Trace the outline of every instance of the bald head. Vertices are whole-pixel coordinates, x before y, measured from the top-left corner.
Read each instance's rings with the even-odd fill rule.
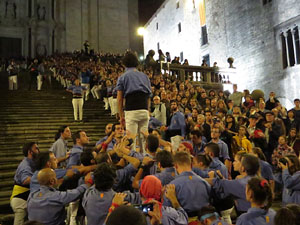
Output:
[[[49,168],[45,168],[45,169],[40,170],[38,174],[38,181],[40,185],[50,186],[54,184],[55,184],[56,180],[56,174],[53,169]]]

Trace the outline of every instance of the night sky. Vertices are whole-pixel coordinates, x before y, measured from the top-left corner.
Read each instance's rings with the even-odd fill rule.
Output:
[[[144,26],[152,16],[165,0],[139,0],[139,22],[141,26]]]

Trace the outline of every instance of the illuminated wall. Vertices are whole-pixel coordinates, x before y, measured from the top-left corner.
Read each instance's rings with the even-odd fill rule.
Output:
[[[188,58],[191,64],[201,65],[202,56],[209,55],[210,63],[217,62],[219,67],[228,67],[227,58],[234,57],[234,65],[237,69],[238,73],[234,80],[237,81],[240,90],[247,89],[251,91],[255,89],[263,89],[267,98],[270,91],[275,91],[280,98],[281,102],[287,106],[287,108],[291,108],[293,99],[300,97],[300,90],[298,86],[300,82],[300,64],[295,64],[284,69],[282,52],[281,33],[288,34],[288,30],[293,30],[296,25],[300,29],[300,7],[299,0],[274,0],[264,5],[262,0],[206,0],[205,2],[201,0],[179,0],[179,8],[176,9],[177,0],[167,0],[164,4],[151,19],[146,26],[147,34],[144,38],[144,44],[145,54],[150,49],[157,50],[157,45],[158,41],[163,52],[170,51],[172,58],[176,55],[179,56],[180,52],[184,52],[184,58]],[[205,24],[208,36],[208,43],[203,45],[203,29]],[[177,25],[180,21],[182,25],[182,32],[178,33]],[[156,23],[158,23],[158,30],[156,30]],[[205,9],[205,14],[200,13]],[[295,44],[300,43],[293,40]]]
[[[183,52],[183,58],[189,60],[190,64],[198,65],[202,59],[200,52],[201,35],[199,9],[199,5],[197,0],[195,0],[195,5],[192,0],[170,0],[165,2],[159,10],[145,26],[147,32],[144,36],[144,51],[146,55],[149,50],[154,49],[157,54],[158,46],[158,42],[160,48],[164,53],[168,51],[170,52],[172,59],[176,56],[180,56],[180,53]],[[179,32],[178,24],[181,24],[181,32]],[[158,54],[154,55],[157,59]],[[179,2],[179,8],[178,8],[177,2]]]

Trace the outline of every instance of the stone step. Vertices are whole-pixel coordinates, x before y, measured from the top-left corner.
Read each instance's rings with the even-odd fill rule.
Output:
[[[112,123],[116,122],[115,117],[111,117],[109,111],[105,111],[103,102],[96,100],[91,97],[89,100],[84,102],[83,110],[84,122],[81,123],[73,121],[72,95],[63,89],[35,91],[20,90],[12,92],[7,92],[7,80],[1,82],[2,77],[0,75],[0,103],[1,107],[0,114],[0,213],[12,213],[9,203],[12,187],[13,189],[15,171],[20,162],[24,157],[22,152],[22,148],[25,142],[32,141],[38,141],[39,147],[41,151],[48,151],[54,142],[54,136],[61,125],[68,125],[73,133],[78,130],[85,130],[90,139],[90,145],[87,147],[93,147],[97,141],[105,135],[104,131],[107,123]],[[70,139],[67,146],[72,149],[73,143]],[[56,86],[61,87],[58,83]],[[53,84],[56,84],[54,80]]]

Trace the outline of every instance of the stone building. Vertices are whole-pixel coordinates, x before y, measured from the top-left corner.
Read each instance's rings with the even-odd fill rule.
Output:
[[[21,55],[34,57],[40,55],[48,55],[54,52],[63,52],[83,49],[84,40],[89,40],[90,48],[99,51],[118,53],[130,48],[134,50],[139,50],[139,44],[136,32],[138,25],[138,0],[39,0],[0,0],[0,57],[18,56]]]
[[[271,90],[275,91],[285,105],[290,109],[294,98],[300,97],[300,90],[298,86],[300,82],[300,47],[299,38],[300,16],[300,0],[294,0],[180,0],[166,0],[145,26],[146,32],[144,39],[144,49],[145,53],[150,49],[167,51],[171,52],[171,57],[181,56],[182,60],[187,58],[191,64],[200,65],[203,59],[210,63],[217,62],[219,67],[228,67],[227,58],[233,56],[237,74],[230,79],[239,84],[239,90],[247,88],[251,91],[255,89],[262,89],[267,97]]]

